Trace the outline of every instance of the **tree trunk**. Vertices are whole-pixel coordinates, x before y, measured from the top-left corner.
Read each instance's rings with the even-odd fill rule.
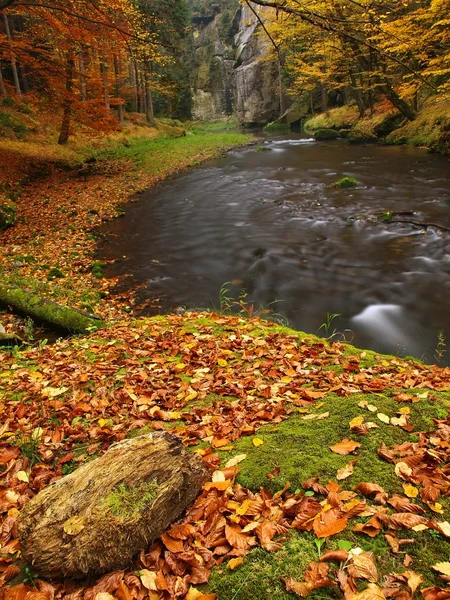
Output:
[[[75,471],[39,492],[22,510],[19,520],[19,535],[23,556],[41,576],[51,578],[85,578],[128,567],[139,551],[146,548],[169,527],[195,499],[209,475],[201,458],[185,449],[180,439],[166,432],[154,432],[146,435],[113,444],[103,456],[80,467]]]
[[[328,102],[327,91],[326,87],[323,82],[320,83],[321,97],[321,112],[326,112],[328,109]]]
[[[138,108],[139,106],[139,97],[138,84],[138,80],[135,63],[133,59],[131,58],[129,67],[131,84],[133,89],[134,105],[134,112],[139,112]]]
[[[7,97],[7,92],[4,81],[2,70],[2,64],[0,60],[0,93],[3,98]]]
[[[72,53],[67,57],[66,72],[66,94],[64,104],[63,118],[58,143],[59,145],[63,145],[67,143],[70,133],[70,129],[72,109],[73,76],[75,63]]]
[[[11,65],[16,93],[20,96],[22,92],[21,91],[20,82],[18,72],[17,65],[14,53],[11,51]],[[12,42],[12,37],[9,25],[8,17],[4,12],[3,17],[7,38],[10,43]]]
[[[81,99],[83,102],[87,100],[86,83],[85,71],[85,67],[83,53],[82,51],[79,56],[79,68],[80,90],[80,95]]]
[[[120,77],[120,73],[119,62],[117,57],[115,54],[114,59],[114,67],[115,79],[116,97],[119,101],[119,104],[117,105],[118,111],[118,116],[120,124],[123,125],[125,120],[124,117],[124,106],[121,102],[121,92]]]
[[[390,101],[399,111],[406,118],[411,121],[415,120],[417,114],[410,104],[409,104],[398,95],[392,87],[386,78],[383,80],[378,80],[378,86],[383,93]]]
[[[146,119],[148,124],[152,126],[156,125],[153,108],[153,101],[151,87],[151,72],[152,70],[150,61],[146,61],[145,66],[145,86],[146,108]]]
[[[6,307],[10,307],[16,312],[48,325],[54,329],[68,333],[86,333],[103,325],[101,319],[85,312],[44,299],[34,293],[25,291],[19,288],[12,286],[8,286],[0,283],[0,304]]]
[[[109,88],[108,75],[108,69],[107,64],[102,57],[100,60],[100,70],[102,77],[103,88],[104,96],[105,107],[108,111],[110,108]]]

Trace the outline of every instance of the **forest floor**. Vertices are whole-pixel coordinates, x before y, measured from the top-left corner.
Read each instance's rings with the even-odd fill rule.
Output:
[[[8,282],[40,292],[43,296],[100,313],[109,325],[88,335],[0,351],[0,515],[0,600],[113,600],[151,600],[172,598],[238,600],[300,597],[369,600],[388,598],[438,600],[449,598],[450,500],[449,456],[450,440],[450,370],[367,351],[296,332],[247,314],[192,313],[135,319],[130,314],[133,299],[112,297],[109,293],[112,283],[101,278],[101,266],[92,261],[95,245],[94,226],[117,215],[117,204],[168,175],[250,139],[236,134],[197,132],[182,138],[134,138],[97,152],[96,161],[68,170],[51,162],[44,177],[30,179],[18,198],[19,221],[2,234],[1,276]],[[162,428],[172,431],[211,468],[211,480],[182,520],[146,550],[129,570],[112,573],[93,581],[44,582],[21,559],[16,527],[22,506],[39,490],[104,452],[115,441]],[[20,160],[5,154],[2,166]],[[11,317],[1,316],[6,328],[13,328]]]

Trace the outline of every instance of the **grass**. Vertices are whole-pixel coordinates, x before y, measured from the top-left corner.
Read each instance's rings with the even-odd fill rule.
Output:
[[[347,188],[356,186],[358,183],[356,179],[352,177],[346,176],[338,180],[334,185],[334,187],[341,188]]]
[[[138,166],[150,174],[158,176],[163,176],[174,169],[179,165],[188,166],[193,166],[207,159],[217,156],[233,147],[250,142],[251,136],[235,133],[210,133],[199,130],[192,130],[184,137],[173,138],[167,137],[162,137],[150,139],[145,137],[130,138],[128,146],[123,145],[99,151],[96,156],[98,160],[118,159],[130,159]]]
[[[317,115],[307,120],[304,125],[304,128],[307,133],[312,133],[317,130],[322,129],[350,129],[356,124],[359,118],[359,113],[356,106],[345,106],[333,109]]]

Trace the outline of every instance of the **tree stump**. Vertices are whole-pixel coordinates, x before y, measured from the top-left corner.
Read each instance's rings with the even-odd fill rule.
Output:
[[[19,520],[19,535],[23,556],[41,576],[48,578],[81,578],[103,574],[110,571],[127,567],[140,550],[147,548],[193,502],[209,475],[201,458],[186,451],[180,439],[166,432],[157,432],[113,444],[103,456],[85,465],[41,491],[23,508]]]

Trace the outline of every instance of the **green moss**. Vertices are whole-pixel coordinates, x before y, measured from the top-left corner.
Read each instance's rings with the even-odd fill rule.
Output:
[[[450,150],[450,137],[448,132],[450,131],[450,102],[435,102],[432,100],[420,111],[416,119],[391,133],[386,139],[387,144],[409,144],[415,146],[425,146],[442,153],[448,153]]]
[[[392,493],[401,491],[401,485],[391,465],[377,456],[376,451],[382,442],[389,446],[407,441],[411,434],[397,427],[383,423],[373,413],[357,406],[363,400],[376,406],[379,412],[395,417],[401,405],[388,393],[384,394],[353,394],[347,398],[330,393],[319,408],[313,407],[311,413],[330,413],[329,417],[322,420],[305,420],[302,412],[277,425],[267,425],[258,430],[257,437],[263,439],[264,444],[255,449],[251,437],[245,437],[236,442],[233,452],[222,455],[224,462],[236,454],[247,454],[247,458],[240,464],[239,483],[255,491],[263,486],[275,492],[287,481],[291,481],[291,489],[295,490],[301,486],[301,482],[311,477],[320,476],[324,483],[336,477],[337,470],[343,467],[352,457],[337,455],[328,448],[346,437],[362,443],[356,454],[357,460],[352,477],[342,483],[343,487],[351,488],[363,481],[377,482]],[[423,399],[411,405],[411,419],[416,431],[434,430],[433,418],[439,418],[450,404],[450,392],[433,392],[428,400]],[[373,421],[379,426],[367,435],[357,436],[350,430],[349,423],[352,419],[363,414],[366,422]],[[277,465],[281,468],[279,476],[271,480],[266,477]],[[420,395],[421,389],[414,392]]]
[[[318,129],[314,132],[314,136],[315,140],[320,141],[334,140],[335,139],[339,137],[339,132],[334,129],[328,129],[322,128],[324,129]]]
[[[315,116],[307,120],[304,125],[305,131],[309,133],[313,132],[319,129],[324,129],[331,128],[339,130],[342,129],[350,129],[355,125],[359,118],[359,113],[356,106],[343,106]]]
[[[344,176],[334,184],[334,187],[341,188],[347,188],[356,186],[358,183],[356,179],[352,177]]]
[[[101,500],[100,506],[113,516],[121,520],[132,519],[136,517],[144,510],[152,504],[157,496],[158,484],[154,482],[144,482],[135,487],[130,487],[122,483],[115,487],[106,497]]]
[[[260,548],[254,550],[244,557],[243,565],[232,571],[226,568],[226,563],[220,567],[213,570],[208,587],[211,592],[216,593],[221,600],[257,600],[273,598],[279,600],[292,599],[292,595],[286,592],[281,577],[292,577],[302,580],[304,572],[311,561],[317,560],[318,556],[313,534],[301,534],[292,531],[289,536],[288,540],[278,552],[270,553]],[[326,597],[322,590],[322,597],[333,598],[339,598],[339,595],[327,595],[333,594],[333,590],[326,588]],[[321,597],[319,594],[308,596],[312,599]]]
[[[277,121],[276,122],[272,122],[267,124],[263,129],[265,133],[275,134],[278,133],[287,133],[290,131],[290,127],[288,123]]]
[[[0,203],[0,231],[1,231],[11,226],[15,223],[16,217],[16,209],[15,205],[10,202],[5,203]]]

